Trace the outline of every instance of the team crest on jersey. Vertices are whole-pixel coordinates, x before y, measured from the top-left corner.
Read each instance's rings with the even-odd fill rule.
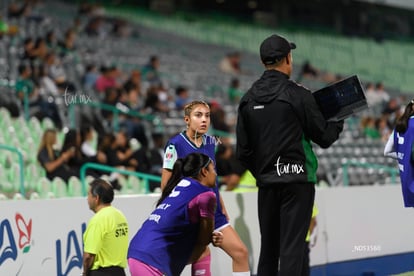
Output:
[[[174,145],[169,145],[165,153],[165,159],[169,161],[170,160],[174,159],[175,157],[176,150],[175,149]]]

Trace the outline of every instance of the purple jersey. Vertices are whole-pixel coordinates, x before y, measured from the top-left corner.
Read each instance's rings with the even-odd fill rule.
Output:
[[[399,165],[400,172],[400,176],[405,207],[414,207],[414,180],[413,173],[414,175],[413,160],[412,152],[414,141],[414,118],[410,117],[408,124],[408,127],[405,133],[399,133],[396,131],[394,131],[394,147],[396,152]]]
[[[164,161],[163,168],[166,169],[172,170],[174,164],[177,159],[186,157],[189,153],[201,153],[209,156],[211,160],[213,160],[215,165],[215,148],[217,141],[214,137],[207,135],[203,135],[202,138],[203,143],[198,147],[187,137],[185,131],[179,134],[178,134],[170,139],[167,144],[164,151]],[[213,189],[216,195],[217,201],[217,205],[215,217],[215,229],[219,229],[228,223],[227,219],[223,213],[222,208],[220,202],[220,198],[217,180],[216,181],[216,185]]]
[[[215,197],[210,188],[202,185],[192,178],[183,178],[177,185],[168,197],[164,199],[150,215],[139,230],[131,240],[128,251],[128,258],[133,258],[158,269],[162,272],[169,276],[179,275],[187,264],[197,240],[199,231],[199,223],[192,223],[189,217],[188,210],[188,205],[194,198],[203,193],[210,192],[211,200],[215,201]]]

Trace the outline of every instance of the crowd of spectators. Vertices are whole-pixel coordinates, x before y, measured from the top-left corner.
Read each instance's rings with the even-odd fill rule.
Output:
[[[9,18],[23,18],[36,24],[43,24],[45,30],[35,36],[27,32],[18,39],[19,55],[18,76],[16,80],[15,91],[21,110],[27,102],[30,115],[42,119],[48,116],[54,123],[57,130],[46,130],[38,152],[38,161],[46,171],[47,177],[51,179],[58,175],[66,181],[72,176],[79,176],[79,169],[85,162],[95,162],[124,169],[160,175],[165,134],[149,129],[140,117],[130,115],[129,111],[136,112],[142,115],[151,114],[161,114],[166,119],[171,111],[181,112],[185,104],[193,100],[190,86],[180,85],[173,87],[167,87],[160,69],[162,65],[162,53],[148,56],[147,62],[128,71],[116,64],[98,63],[81,63],[81,73],[78,77],[68,74],[67,67],[76,58],[81,59],[83,53],[89,50],[78,41],[79,36],[125,39],[131,34],[131,29],[127,21],[105,16],[101,7],[88,4],[81,4],[71,23],[63,30],[57,28],[49,18],[31,12],[36,2],[26,1],[21,4],[11,3],[8,13]],[[360,133],[370,138],[386,140],[401,109],[404,99],[390,97],[380,82],[376,85],[368,84],[366,88],[366,94],[369,106],[378,111],[360,119]],[[93,94],[92,100],[111,106],[123,111],[118,119],[119,130],[115,131],[112,127],[114,113],[103,108],[100,112],[100,121],[84,121],[75,129],[68,130],[68,104],[64,100],[67,94],[76,94],[82,91]],[[242,53],[236,51],[226,54],[218,65],[218,69],[232,77],[226,92],[229,98],[225,101],[236,107],[244,92],[240,88],[239,76],[245,73],[241,65]],[[230,191],[244,170],[234,160],[231,142],[226,141],[218,149],[219,173],[224,184]],[[227,133],[234,133],[234,122],[230,121],[220,99],[213,99],[211,103],[211,118],[212,128]],[[330,83],[341,77],[321,70],[305,61],[299,75],[299,80],[306,78]],[[56,131],[65,131],[65,139],[61,149],[55,149],[52,144],[56,142]],[[1,36],[15,36],[19,29],[17,25],[10,30],[2,29]],[[131,141],[138,141],[140,148],[131,147]],[[99,175],[97,171],[89,170],[88,174]],[[107,127],[99,127],[95,124],[102,124]],[[152,182],[152,190],[157,185]],[[117,184],[115,175],[112,180]],[[109,24],[112,28],[104,28]],[[2,21],[7,25],[7,19]]]
[[[17,102],[21,115],[24,111],[24,106],[28,105],[30,117],[34,116],[41,121],[47,117],[53,121],[55,129],[45,129],[37,153],[37,160],[44,169],[48,178],[61,177],[66,183],[71,176],[79,177],[81,166],[89,161],[128,170],[160,175],[162,166],[162,153],[165,133],[157,132],[144,123],[140,116],[131,115],[132,113],[144,115],[151,114],[160,114],[167,118],[170,111],[181,112],[186,103],[192,101],[191,88],[184,85],[173,87],[166,87],[160,68],[162,61],[160,55],[150,55],[146,63],[127,71],[116,64],[99,63],[81,63],[80,75],[68,74],[68,67],[72,66],[75,59],[82,61],[82,54],[90,50],[79,41],[79,36],[97,37],[102,38],[111,36],[120,39],[127,39],[130,29],[126,21],[107,17],[99,6],[87,4],[81,4],[71,23],[63,31],[46,16],[34,13],[37,4],[36,0],[10,3],[7,19],[42,26],[42,31],[37,33],[25,32],[16,37],[18,52],[18,73],[14,88]],[[106,109],[101,109],[98,120],[80,120],[80,124],[69,130],[68,107],[81,93],[89,93],[88,99],[117,108],[122,111],[117,119],[118,127],[116,131],[113,127],[114,113]],[[225,113],[219,102],[212,102],[212,125],[223,131],[230,132],[233,130],[225,123]],[[65,137],[61,147],[57,148],[58,143],[57,138],[59,132],[63,132]],[[117,179],[120,175],[114,174],[109,178],[117,188],[121,188]],[[86,174],[98,177],[102,172],[89,169]],[[4,30],[1,36],[11,36],[16,34]],[[151,183],[151,189],[155,189],[158,183]],[[109,33],[106,27],[109,23],[112,27]]]

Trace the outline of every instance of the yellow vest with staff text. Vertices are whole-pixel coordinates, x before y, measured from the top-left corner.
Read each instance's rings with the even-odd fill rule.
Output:
[[[240,179],[239,185],[234,189],[232,190],[235,192],[254,192],[258,190],[257,186],[256,185],[256,180],[249,170],[246,170],[242,175]]]

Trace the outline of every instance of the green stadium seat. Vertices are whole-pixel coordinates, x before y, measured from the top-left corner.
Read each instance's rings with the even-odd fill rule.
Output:
[[[36,192],[31,192],[29,196],[29,199],[32,200],[40,199],[41,198],[39,194]]]
[[[48,179],[45,177],[41,177],[37,182],[35,192],[39,194],[40,198],[46,199],[51,198],[55,198],[55,196],[52,190],[52,182]]]
[[[44,132],[47,129],[51,128],[55,128],[53,121],[50,118],[46,117],[42,120],[41,125]]]
[[[52,189],[51,190],[55,196],[55,197],[60,198],[69,197],[67,184],[64,181],[64,180],[59,177],[55,177],[52,181],[51,185]]]
[[[135,194],[140,194],[145,193],[145,189],[142,188],[143,183],[140,179],[134,176],[129,176],[128,181],[128,188]]]
[[[16,194],[15,192],[12,198],[14,200],[24,200],[25,198],[22,194],[17,192]]]
[[[69,178],[68,185],[68,195],[71,197],[83,197],[82,188],[82,184],[79,178],[73,176]]]

